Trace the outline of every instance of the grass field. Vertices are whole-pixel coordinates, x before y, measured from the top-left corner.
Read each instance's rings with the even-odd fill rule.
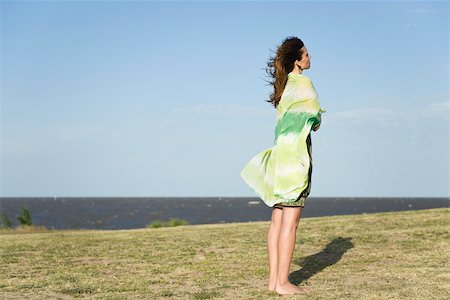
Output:
[[[277,298],[300,299],[450,299],[450,208],[312,218],[301,218],[297,234],[297,242],[291,267],[291,282],[310,288],[309,293],[293,296],[280,296],[266,291],[268,273],[266,243],[266,236],[269,222],[258,222],[184,226],[127,230],[47,230],[0,230],[0,299],[64,299],[79,298],[102,299],[273,299]]]

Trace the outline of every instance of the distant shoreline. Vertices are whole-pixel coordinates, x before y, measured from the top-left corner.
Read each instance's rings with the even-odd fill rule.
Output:
[[[192,224],[206,224],[259,221],[270,221],[271,209],[258,198],[252,197],[0,197],[0,212],[5,212],[14,226],[20,225],[15,215],[20,215],[22,211],[21,207],[26,207],[31,213],[33,224],[55,229],[124,229],[143,228],[155,220],[183,219]],[[306,200],[305,207],[302,212],[302,218],[325,216],[371,213],[394,211],[415,210],[450,207],[450,197],[311,197]]]

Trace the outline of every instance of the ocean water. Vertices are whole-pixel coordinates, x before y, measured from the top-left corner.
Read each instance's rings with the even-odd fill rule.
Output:
[[[22,207],[27,208],[30,212],[33,224],[56,229],[123,229],[144,228],[148,224],[156,220],[168,220],[172,218],[185,219],[191,224],[203,224],[258,221],[269,221],[271,216],[272,208],[268,207],[258,198],[248,197],[106,197],[0,197],[0,212],[4,212],[15,227],[21,223],[15,217],[22,214]],[[308,197],[300,218],[339,215],[369,213],[450,207],[450,198],[404,197],[395,198],[363,197]]]

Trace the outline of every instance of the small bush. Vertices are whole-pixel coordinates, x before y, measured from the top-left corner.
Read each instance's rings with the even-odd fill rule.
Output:
[[[27,208],[22,207],[22,215],[20,216],[16,216],[16,217],[20,222],[23,225],[32,225],[31,215]]]
[[[155,220],[157,221],[154,221],[147,226],[147,227],[152,228],[158,228],[163,226],[162,222],[159,220]]]
[[[12,223],[11,222],[7,216],[5,212],[2,212],[0,216],[1,222],[0,228],[10,228],[12,227]]]
[[[166,221],[156,220],[151,223],[147,225],[147,228],[152,228],[169,227],[173,227],[183,225],[187,225],[189,224],[188,221],[187,221],[183,219],[178,219],[174,218],[176,219],[171,219],[168,221]]]

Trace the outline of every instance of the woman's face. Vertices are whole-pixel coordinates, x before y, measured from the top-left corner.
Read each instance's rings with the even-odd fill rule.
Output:
[[[297,59],[296,63],[298,64],[301,69],[309,69],[310,67],[310,59],[311,57],[308,52],[305,46],[303,46],[302,49],[303,49],[302,58],[299,62]]]

